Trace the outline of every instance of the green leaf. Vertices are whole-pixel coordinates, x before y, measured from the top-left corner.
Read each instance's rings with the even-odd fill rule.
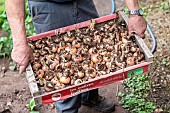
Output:
[[[24,20],[28,23],[31,23],[32,21],[32,17],[31,16],[27,16],[26,20]]]
[[[8,21],[6,21],[2,24],[2,28],[5,32],[10,33],[10,29]]]
[[[128,8],[126,7],[124,7],[124,10],[126,14],[130,14],[128,12]]]
[[[27,106],[31,111],[34,110],[35,106],[36,106],[35,103],[34,99],[31,99],[28,105]]]
[[[162,1],[161,6],[160,8],[164,10],[170,9],[169,8],[168,2],[163,2]]]
[[[3,43],[0,43],[0,53],[2,51]]]
[[[162,63],[164,65],[168,63],[166,58],[163,58]]]
[[[125,94],[120,92],[119,91],[118,96],[121,97],[125,96]]]
[[[146,113],[148,112],[142,111],[138,111],[138,113]]]

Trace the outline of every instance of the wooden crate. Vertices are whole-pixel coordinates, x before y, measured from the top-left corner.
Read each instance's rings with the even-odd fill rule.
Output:
[[[91,80],[77,85],[71,86],[58,90],[50,92],[43,92],[39,90],[37,83],[35,79],[33,71],[31,65],[28,65],[27,69],[26,70],[26,78],[27,78],[30,89],[32,95],[35,100],[36,104],[47,104],[53,102],[54,102],[68,98],[79,94],[93,89],[99,88],[112,83],[116,82],[121,81],[133,75],[140,75],[148,72],[149,70],[149,66],[152,61],[152,59],[153,55],[140,37],[135,35],[137,45],[139,46],[141,51],[144,52],[145,56],[146,62],[141,63],[136,65],[125,68],[112,73],[105,75],[100,76],[102,77],[95,78]],[[86,27],[90,25],[91,21],[87,21],[76,24],[61,28],[50,31],[43,33],[39,34],[35,36],[28,37],[28,40],[33,41],[43,38],[47,37],[48,36],[52,36],[56,35],[57,32],[64,33],[69,30],[70,31],[75,30],[75,28],[81,28]],[[117,18],[117,16],[116,14],[112,14],[110,15],[109,15],[98,18],[95,19],[97,25],[98,24],[103,23],[110,20]],[[128,21],[128,17],[123,13],[125,12],[119,12],[119,17],[123,18],[127,23]]]

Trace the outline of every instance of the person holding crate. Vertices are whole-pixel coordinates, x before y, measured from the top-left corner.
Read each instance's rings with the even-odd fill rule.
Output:
[[[95,18],[99,17],[98,13],[92,0],[28,0],[30,10],[35,28],[37,34],[69,25],[74,24]],[[6,0],[6,11],[9,23],[11,28],[13,40],[13,48],[11,56],[16,63],[20,65],[20,72],[24,72],[30,60],[33,60],[33,56],[32,51],[27,43],[25,25],[24,20],[25,20],[24,16],[25,10],[25,0]],[[110,101],[101,96],[98,95],[98,89],[96,89],[91,91],[80,94],[74,97],[68,98],[68,99],[56,102],[56,106],[57,110],[61,113],[77,113],[82,103],[83,104],[89,106],[99,111],[104,112],[111,112],[115,110],[115,105]],[[143,38],[144,38],[144,33],[146,29],[146,20],[142,17],[141,10],[139,7],[137,0],[124,0],[129,10],[130,16],[128,26],[129,34],[135,33]]]

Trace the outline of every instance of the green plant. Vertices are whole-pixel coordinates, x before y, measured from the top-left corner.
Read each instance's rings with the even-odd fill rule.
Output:
[[[4,1],[5,3],[5,0],[1,0],[0,3],[0,15],[4,10],[5,6]]]
[[[11,53],[12,49],[13,45],[12,47],[12,41],[10,37],[1,37],[0,40],[0,56],[4,56],[2,57],[9,56]]]
[[[164,1],[166,2],[162,2],[160,6],[160,9],[165,10],[169,9],[170,5],[169,7],[168,1]]]
[[[0,15],[0,29],[1,29],[9,34],[10,32],[10,28],[7,20],[6,11],[3,11]]]
[[[35,106],[36,107],[34,99],[31,99],[29,103],[28,105],[27,103],[27,107],[31,110],[30,113],[39,113],[39,112],[35,110]]]
[[[25,20],[26,26],[26,31],[27,35],[26,33],[27,36],[31,36],[36,34],[35,31],[32,20],[32,18],[29,11],[28,4],[27,2],[26,4],[26,14],[25,12],[26,16]]]
[[[35,106],[36,106],[35,103],[34,99],[31,99],[28,105],[27,106],[31,111],[34,110]]]
[[[149,89],[150,91],[151,85],[148,80],[148,75],[143,75],[141,76],[135,76],[128,78],[124,81],[124,86],[125,86],[124,90],[124,94],[123,92],[119,92],[118,96],[121,98],[121,104],[123,104],[123,107],[127,109],[132,113],[152,113],[156,107],[154,104],[155,103],[149,102],[147,101],[148,93]]]
[[[146,7],[141,6],[141,8],[143,12],[143,16],[146,17],[148,16],[148,13]],[[124,10],[127,15],[129,14],[128,11],[129,11],[127,7],[124,7]]]

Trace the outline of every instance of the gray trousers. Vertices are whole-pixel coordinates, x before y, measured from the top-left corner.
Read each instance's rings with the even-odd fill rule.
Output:
[[[45,2],[37,2],[38,0],[37,1],[29,0],[29,8],[32,16],[35,29],[37,34],[58,28],[70,25],[84,21],[94,18],[98,18],[98,14],[94,4],[92,0],[75,0],[71,2],[64,2],[60,3],[56,2],[47,2],[48,0]],[[82,101],[86,102],[90,101],[98,95],[98,89],[96,89],[91,91],[90,91],[61,101],[56,102],[56,107],[60,113],[77,113],[79,108],[80,108],[81,104]]]

